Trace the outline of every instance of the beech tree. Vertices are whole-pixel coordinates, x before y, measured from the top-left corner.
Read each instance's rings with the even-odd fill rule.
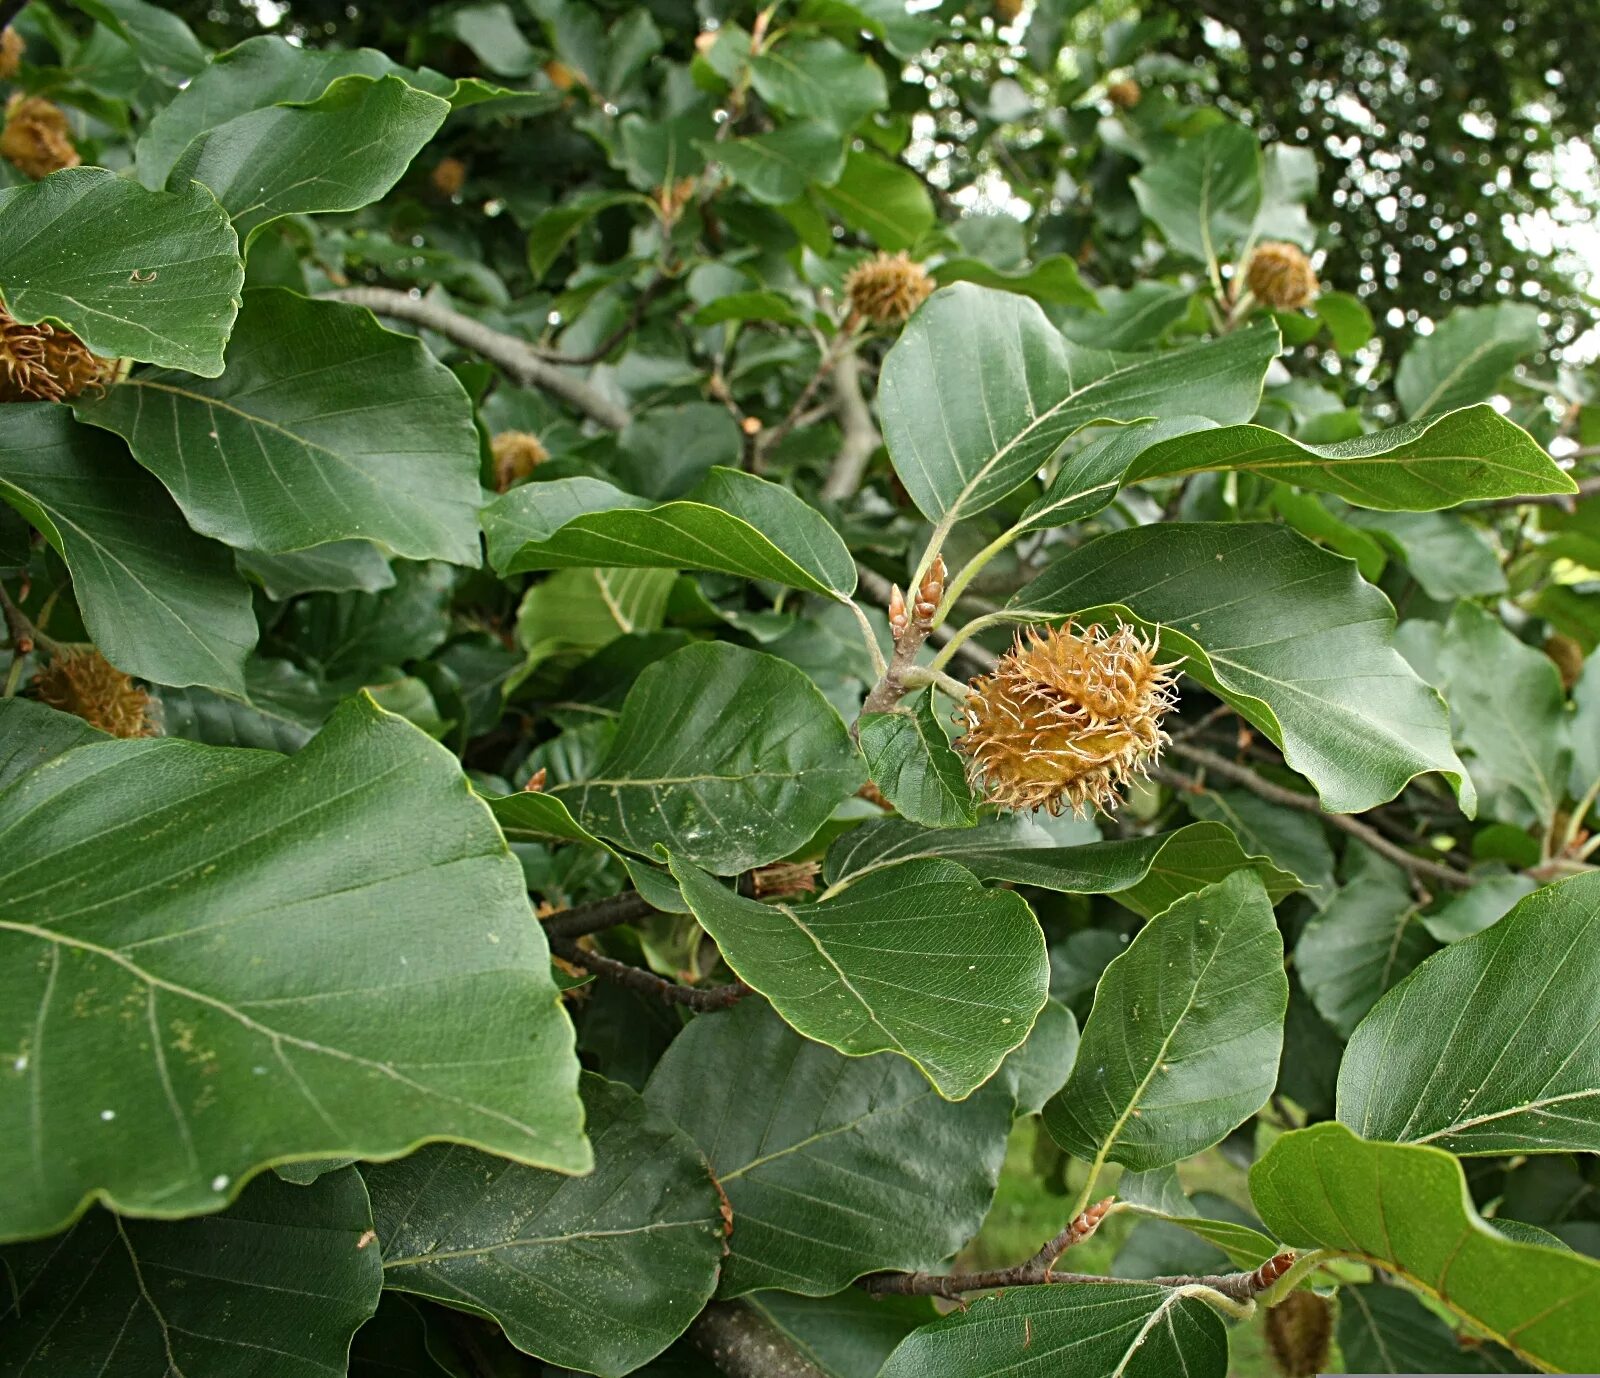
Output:
[[[0,365],[0,1374],[33,1377],[602,1374],[884,1378],[1569,1371],[1600,1368],[1600,885],[1591,833],[1600,781],[1600,413],[1550,302],[1426,303],[1422,328],[1373,329],[1393,304],[1319,215],[1323,149],[1261,138],[1160,16],[998,0],[606,4],[162,7],[135,0],[0,5]]]

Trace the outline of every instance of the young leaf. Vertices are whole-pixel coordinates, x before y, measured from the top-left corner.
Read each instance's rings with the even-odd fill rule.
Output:
[[[386,330],[364,308],[306,299],[280,288],[248,291],[224,372],[214,383],[163,370],[140,372],[98,399],[76,403],[78,418],[124,436],[137,459],[167,486],[195,529],[241,549],[280,553],[352,538],[373,541],[402,557],[478,565],[479,445],[469,401],[459,381],[414,338]]]
[[[838,803],[862,784],[861,764],[840,717],[806,676],[786,661],[721,642],[690,645],[645,668],[627,695],[614,739],[595,777],[553,786],[548,792],[566,804],[584,828],[647,858],[657,846],[718,874],[734,874],[784,856],[811,838]]]
[[[393,1163],[364,1168],[383,1256],[384,1285],[486,1316],[498,1323],[517,1347],[554,1365],[580,1365],[588,1373],[617,1378],[646,1364],[682,1332],[715,1290],[725,1231],[719,1197],[695,1143],[627,1087],[586,1073],[580,1081],[595,1164],[591,1174],[577,1179],[522,1166],[458,1145],[434,1145]]]
[[[9,878],[0,902],[0,1045],[15,1051],[0,1070],[11,1088],[0,1104],[0,1169],[24,1187],[0,1206],[0,1238],[26,1237],[63,1227],[95,1197],[119,1211],[167,1216],[220,1210],[264,1166],[302,1157],[395,1155],[428,1138],[449,1137],[561,1171],[585,1170],[570,1027],[556,1004],[543,937],[531,919],[520,869],[448,752],[366,700],[346,703],[313,742],[292,758],[170,740],[108,741],[75,749],[13,782],[0,797]]]
[[[574,478],[518,486],[482,512],[490,563],[502,576],[542,569],[601,566],[715,570],[754,579],[767,579],[824,595],[849,595],[856,586],[855,564],[846,546],[823,515],[783,487],[735,470],[716,468],[682,500],[656,504],[596,479]]]
[[[62,557],[73,577],[73,590],[87,630],[108,659],[121,670],[162,685],[200,685],[235,694],[244,692],[244,663],[259,634],[247,586],[236,575],[227,549],[192,532],[163,486],[132,461],[120,442],[74,423],[64,406],[41,402],[0,408],[0,497],[35,526]]]
[[[1146,216],[1156,223],[1172,248],[1210,266],[1224,263],[1250,231],[1261,205],[1263,190],[1263,157],[1256,132],[1229,120],[1181,142],[1131,180],[1133,189]]]
[[[1068,437],[1091,422],[1199,416],[1224,424],[1246,422],[1256,410],[1267,366],[1280,350],[1277,332],[1270,327],[1247,330],[1155,355],[1125,355],[1082,347],[1063,339],[1035,301],[963,283],[937,291],[917,312],[885,359],[879,398],[883,432],[898,475],[923,515],[948,527],[993,505],[1038,471]]]
[[[1239,872],[1178,902],[1148,923],[1101,977],[1071,1079],[1043,1111],[1046,1128],[1064,1149],[1097,1168],[1109,1159],[1141,1172],[1179,1160],[1212,1145],[1264,1103],[1275,1082],[1288,994],[1280,938],[1268,898],[1254,874]]]
[[[718,1293],[727,1297],[773,1287],[812,1296],[829,1295],[870,1270],[934,1268],[976,1233],[993,1196],[1012,1116],[1012,1088],[999,1077],[961,1103],[943,1101],[918,1071],[898,1057],[849,1058],[800,1037],[756,997],[749,997],[729,1012],[700,1015],[670,1044],[645,1089],[646,1103],[672,1117],[699,1145],[734,1209],[735,1226]]]
[[[1118,617],[1160,629],[1163,652],[1185,656],[1184,671],[1230,702],[1283,749],[1289,764],[1309,779],[1330,812],[1358,812],[1393,798],[1415,775],[1435,770],[1447,775],[1469,815],[1477,801],[1449,739],[1447,713],[1438,695],[1418,678],[1392,645],[1394,610],[1383,595],[1360,579],[1352,563],[1323,551],[1288,530],[1268,525],[1167,523],[1114,532],[1074,550],[1012,598],[1020,617]]]
[[[1486,930],[1438,952],[1381,1000],[1355,1031],[1339,1071],[1338,1116],[1367,1137],[1432,1144],[1463,1154],[1600,1151],[1600,1024],[1593,1016],[1593,992],[1600,987],[1600,875],[1588,874],[1536,891]]]
[[[383,1281],[378,1249],[370,1243],[372,1216],[359,1174],[350,1169],[325,1175],[309,1186],[292,1186],[269,1174],[254,1182],[226,1213],[180,1222],[122,1219],[97,1207],[58,1237],[0,1250],[0,1266],[9,1276],[0,1318],[8,1369],[35,1378],[80,1378],[86,1374],[271,1374],[273,1378],[320,1378],[344,1370],[352,1335],[375,1312]]]
[[[1568,1250],[1514,1241],[1494,1230],[1474,1210],[1460,1161],[1433,1147],[1361,1141],[1342,1124],[1326,1123],[1282,1135],[1250,1172],[1251,1195],[1267,1229],[1290,1246],[1317,1248],[1377,1265],[1423,1291],[1525,1361],[1550,1371],[1582,1371],[1600,1351],[1600,1263]]]
[[[961,1100],[991,1077],[1009,1052],[1024,1041],[1046,999],[1050,971],[1043,935],[1023,898],[1004,890],[985,890],[971,873],[951,861],[912,861],[865,879],[841,896],[814,904],[762,903],[737,895],[694,867],[675,860],[671,868],[689,905],[737,975],[768,998],[787,1022],[802,1034],[855,1057],[890,1050],[913,1061],[945,1097]]]
[[[904,819],[931,828],[967,828],[977,823],[976,807],[963,765],[934,714],[931,691],[921,696],[905,711],[862,715],[858,724],[859,740],[871,779]]]
[[[1486,400],[1516,362],[1539,349],[1544,341],[1537,307],[1519,303],[1500,303],[1489,306],[1458,309],[1450,314],[1432,334],[1414,339],[1399,364],[1394,389],[1406,416],[1413,418],[1424,417]]]
[[[237,238],[223,210],[205,187],[191,183],[169,192],[152,192],[103,168],[68,168],[38,183],[0,192],[0,234],[8,246],[0,282],[6,308],[20,322],[50,321],[71,330],[96,354],[151,362],[212,378],[223,372],[223,351],[237,315],[244,275]]]
[[[1220,1318],[1202,1299],[1182,1289],[1110,1280],[1067,1287],[1022,1287],[979,1299],[910,1334],[889,1357],[877,1378],[990,1378],[1003,1372],[1009,1378],[1054,1378],[1068,1372],[1075,1378],[1224,1378],[1228,1370],[1228,1339]]]
[[[1386,510],[1429,511],[1476,499],[1577,492],[1576,485],[1529,435],[1486,404],[1415,420],[1383,431],[1325,445],[1307,445],[1255,424],[1209,430],[1150,446],[1133,462],[1125,481],[1214,470],[1248,472],[1317,491],[1332,493],[1356,506]]]

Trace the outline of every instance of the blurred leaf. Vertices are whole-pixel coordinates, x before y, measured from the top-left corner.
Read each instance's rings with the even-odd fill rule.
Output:
[[[1407,417],[1424,417],[1488,399],[1515,363],[1540,349],[1544,341],[1537,307],[1518,303],[1499,303],[1492,306],[1457,308],[1431,334],[1414,339],[1400,361],[1395,380],[1395,393]]]
[[[911,170],[867,152],[849,152],[841,174],[822,180],[821,199],[833,209],[849,227],[867,235],[883,250],[893,252],[908,249],[935,224],[935,210],[921,179]]]
[[[1082,282],[1075,262],[1066,255],[1057,254],[1044,257],[1027,269],[1010,272],[1003,271],[978,258],[958,257],[944,260],[934,271],[935,280],[942,286],[958,282],[971,282],[987,288],[1014,292],[1051,305],[1089,307],[1095,304],[1094,294]]]
[[[1146,216],[1155,223],[1173,248],[1206,265],[1221,265],[1250,232],[1263,198],[1263,160],[1256,132],[1229,121],[1182,141],[1132,179],[1133,189]]]
[[[706,152],[720,162],[732,179],[760,203],[780,207],[799,198],[811,184],[826,185],[838,180],[845,165],[843,140],[830,125],[812,119],[787,123],[770,133],[706,146]]]
[[[883,74],[869,58],[852,52],[831,38],[785,40],[766,47],[750,59],[750,76],[756,92],[770,106],[792,116],[814,119],[830,125],[841,134],[848,134],[870,112],[884,108],[889,98]]]

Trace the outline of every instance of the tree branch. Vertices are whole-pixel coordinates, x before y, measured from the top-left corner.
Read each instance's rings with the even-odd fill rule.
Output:
[[[841,428],[841,444],[820,494],[824,500],[841,501],[851,496],[859,489],[868,463],[881,439],[862,391],[859,355],[853,350],[838,361],[833,373],[834,411]]]
[[[549,939],[574,939],[624,924],[635,923],[657,912],[640,894],[630,891],[551,914],[542,920],[545,933]]]
[[[374,287],[352,287],[324,294],[326,298],[365,307],[381,315],[419,325],[445,337],[497,365],[517,383],[545,391],[606,428],[618,431],[630,421],[629,411],[545,359],[535,347],[520,338],[495,329],[450,308],[396,290]]]
[[[897,586],[891,585],[887,605],[894,649],[889,663],[862,703],[861,715],[892,711],[911,687],[904,678],[932,631],[932,619],[943,597],[946,569],[941,555],[935,557],[908,607]]]
[[[758,1312],[742,1302],[713,1302],[709,1303],[686,1332],[691,1342],[730,1378],[827,1378],[826,1374],[797,1348],[790,1338]]]
[[[851,323],[845,323],[822,353],[815,371],[785,415],[776,425],[760,434],[755,441],[756,453],[763,457],[774,449],[793,430],[823,382],[846,357],[854,357],[857,341],[856,327]]]
[[[550,940],[551,953],[592,973],[642,994],[657,996],[668,1003],[680,1004],[695,1010],[715,1010],[729,1008],[751,992],[742,981],[714,987],[694,987],[677,984],[650,972],[581,947],[572,939],[555,937]]]

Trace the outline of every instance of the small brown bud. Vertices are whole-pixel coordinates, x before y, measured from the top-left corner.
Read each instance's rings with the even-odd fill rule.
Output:
[[[888,812],[893,810],[893,805],[889,802],[875,783],[869,781],[857,791],[856,796]]]
[[[1556,665],[1564,687],[1570,691],[1576,683],[1583,670],[1585,658],[1582,646],[1574,638],[1558,632],[1551,635],[1544,644],[1543,651]]]
[[[31,97],[19,92],[7,103],[4,130],[0,134],[0,153],[27,176],[36,180],[63,169],[79,166],[81,159],[72,141],[70,126],[65,112],[49,101],[39,97]]]
[[[1132,627],[1076,629],[1070,624],[1043,632],[1030,628],[999,661],[993,674],[972,680],[964,713],[967,733],[954,744],[967,757],[969,775],[999,807],[1018,811],[1044,808],[1054,815],[1069,807],[1077,814],[1115,808],[1118,787],[1132,775],[1143,775],[1167,739],[1159,723],[1175,702],[1174,664],[1157,664],[1158,641],[1141,637]]]
[[[892,586],[887,611],[891,630],[894,640],[898,642],[909,630],[910,622],[904,596],[897,584]]]
[[[1119,109],[1130,109],[1138,105],[1142,95],[1141,87],[1138,82],[1129,77],[1109,83],[1106,88],[1106,94],[1111,103]]]
[[[925,626],[929,625],[944,596],[947,568],[942,555],[935,557],[919,586],[914,610],[917,621]]]
[[[575,74],[569,67],[557,60],[551,60],[544,64],[543,71],[554,87],[558,90],[565,91],[570,89],[575,83],[577,79]]]
[[[1250,1277],[1251,1291],[1262,1292],[1269,1288],[1292,1267],[1296,1257],[1295,1250],[1284,1250],[1263,1263]]]
[[[496,491],[504,493],[519,482],[528,478],[538,466],[549,459],[549,453],[538,437],[524,431],[510,430],[495,435],[490,443],[494,462]]]
[[[547,767],[539,767],[529,778],[523,788],[525,792],[541,792],[545,789],[548,777]]]
[[[110,664],[98,649],[91,646],[61,651],[36,678],[34,688],[39,699],[50,706],[72,714],[104,732],[124,739],[159,735],[152,714],[152,702],[148,693],[134,684],[130,677]]]
[[[430,176],[431,183],[435,191],[445,198],[453,198],[460,194],[464,187],[467,176],[467,166],[461,159],[447,155],[436,163]]]
[[[1310,1378],[1326,1369],[1333,1329],[1332,1311],[1328,1300],[1308,1290],[1302,1289],[1293,1292],[1280,1303],[1267,1309],[1264,1327],[1270,1353],[1277,1368],[1284,1378]]]
[[[124,374],[124,362],[94,355],[75,334],[46,323],[20,324],[0,305],[0,403],[34,401],[62,402],[87,393],[101,393]]]
[[[1283,242],[1264,242],[1252,254],[1246,269],[1246,284],[1255,297],[1272,310],[1297,310],[1309,305],[1316,299],[1318,288],[1316,274],[1304,252],[1294,244]]]
[[[844,290],[854,312],[877,325],[884,326],[902,324],[932,292],[935,284],[922,265],[912,260],[903,252],[892,255],[881,253],[857,265],[844,279]]]
[[[752,436],[758,435],[762,428],[762,423],[759,418],[752,416],[745,416],[740,423],[740,428],[745,435]]]
[[[13,28],[7,27],[0,35],[0,79],[9,80],[17,75],[25,48],[25,41]]]

